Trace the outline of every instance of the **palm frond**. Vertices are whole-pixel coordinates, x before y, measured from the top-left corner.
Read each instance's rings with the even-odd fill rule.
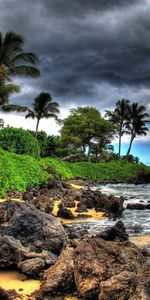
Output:
[[[39,62],[39,60],[37,56],[38,55],[36,55],[33,53],[26,53],[22,52],[17,54],[15,55],[17,56],[15,56],[11,59],[9,63],[10,63],[15,66],[16,64],[21,63],[30,63],[34,65]]]
[[[20,93],[20,87],[18,85],[11,83],[10,84],[0,83],[0,105],[4,105],[8,103],[9,99],[10,96],[16,93]]]
[[[8,105],[3,105],[0,109],[2,110],[0,111],[7,112],[24,112],[28,110],[28,108],[24,106],[14,105],[15,104],[12,104]]]
[[[34,112],[34,111],[28,109],[28,112],[25,117],[27,119],[28,118],[32,118],[32,119],[36,118],[36,116]]]
[[[40,76],[40,72],[36,67],[24,65],[21,65],[19,66],[12,67],[8,70],[10,71],[10,75],[15,75],[19,76],[20,75],[26,77],[31,77],[36,78]]]

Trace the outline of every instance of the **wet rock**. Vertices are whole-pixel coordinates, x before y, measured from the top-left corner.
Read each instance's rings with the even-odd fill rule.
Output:
[[[75,288],[74,277],[74,264],[73,260],[74,250],[75,249],[67,247],[65,250],[63,250],[57,261],[54,265],[44,272],[43,280],[39,293],[38,299],[43,299],[44,295],[63,294],[70,292],[72,293]]]
[[[30,251],[38,252],[38,253],[44,250],[49,251],[55,254],[59,255],[62,250],[67,244],[67,237],[65,232],[62,226],[58,220],[54,217],[45,213],[40,211],[30,204],[25,202],[25,203],[18,202],[12,201],[7,201],[0,204],[1,210],[5,216],[7,221],[7,227],[4,222],[0,228],[0,235],[7,235],[12,236],[17,239],[21,242],[23,246],[30,248]]]
[[[100,292],[101,292],[100,283],[105,286],[105,284],[111,277],[116,276],[115,277],[123,272],[129,272],[133,274],[138,274],[143,266],[147,259],[142,253],[143,252],[133,244],[129,242],[122,242],[124,243],[110,241],[112,242],[105,241],[99,238],[94,238],[88,241],[84,241],[80,242],[75,250],[75,254],[74,263],[75,264],[74,271],[76,286],[78,291],[81,295],[87,299],[98,299]],[[127,298],[111,298],[114,299],[129,299]],[[110,298],[102,298],[105,299],[112,299]]]
[[[74,219],[74,215],[73,214],[70,210],[66,208],[61,204],[59,207],[59,209],[57,213],[57,217],[60,217],[64,219]]]
[[[99,237],[105,240],[112,241],[116,240],[117,241],[122,241],[120,242],[128,240],[128,233],[127,235],[125,227],[122,221],[118,221],[115,225],[107,229],[103,232],[99,234],[97,234],[97,237]]]
[[[35,257],[37,258],[33,258],[25,260],[19,263],[18,264],[17,266],[22,272],[23,273],[27,275],[29,275],[33,277],[39,275],[40,272],[43,268],[44,270],[45,264],[45,259],[39,258],[41,257]]]
[[[126,208],[130,210],[142,210],[146,209],[146,205],[140,203],[136,203],[134,204],[127,204],[127,207]]]

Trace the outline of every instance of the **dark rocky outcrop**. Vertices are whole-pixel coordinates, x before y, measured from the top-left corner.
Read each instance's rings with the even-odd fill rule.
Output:
[[[93,191],[90,189],[86,190],[83,190],[81,193],[81,200],[80,204],[84,204],[87,208],[95,208],[96,211],[100,211],[105,212],[111,217],[115,218],[121,216],[124,209],[123,206],[124,198],[122,197],[116,197],[112,195],[108,196],[104,194],[97,190],[98,191]]]
[[[115,241],[120,241],[120,242],[128,240],[128,233],[127,235],[125,227],[122,221],[118,221],[114,226],[110,227],[103,232],[102,232],[95,237],[99,237],[105,240],[112,241],[117,240]]]
[[[57,213],[57,217],[60,217],[64,219],[71,219],[69,220],[74,219],[74,215],[73,214],[70,210],[66,208],[61,204],[60,203],[59,209]]]
[[[141,210],[150,209],[150,204],[135,203],[134,204],[130,203],[132,204],[127,204],[127,207],[126,208],[130,210]]]
[[[54,217],[40,211],[33,206],[27,203],[16,202],[11,200],[0,204],[0,210],[2,214],[2,211],[6,221],[1,224],[0,231],[0,235],[7,235],[12,236],[17,239],[21,242],[23,246],[30,248],[30,251],[38,252],[42,252],[44,250],[49,251],[55,254],[60,254],[62,249],[66,246],[67,242],[67,237],[63,228],[59,221]],[[5,222],[7,222],[7,226],[5,226]]]
[[[9,300],[20,299],[19,295],[17,294],[15,290],[10,290],[6,291],[4,288],[3,290],[0,286],[0,300]]]

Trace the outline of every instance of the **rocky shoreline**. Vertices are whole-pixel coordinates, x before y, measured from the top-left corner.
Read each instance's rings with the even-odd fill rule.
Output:
[[[9,193],[9,198],[5,201],[0,203],[0,270],[7,270],[12,269],[20,272],[24,274],[29,278],[38,279],[41,283],[40,289],[25,299],[46,300],[58,298],[64,299],[65,295],[69,294],[76,297],[76,299],[119,300],[131,300],[150,299],[150,253],[145,249],[138,248],[135,244],[130,242],[123,223],[119,220],[114,227],[109,228],[92,236],[86,229],[82,228],[78,231],[72,226],[65,225],[65,220],[71,220],[91,218],[90,213],[92,210],[114,220],[122,215],[124,209],[123,204],[124,200],[123,197],[108,196],[97,190],[85,189],[75,189],[71,184],[61,181],[57,178],[55,178],[39,188],[33,188],[29,187],[25,193],[21,194]],[[22,295],[17,295],[15,291],[7,291],[0,288],[0,299],[6,300],[19,299],[24,299]],[[56,201],[59,203],[56,211]],[[73,213],[74,209],[76,212],[75,216]],[[17,201],[11,201],[15,198]]]

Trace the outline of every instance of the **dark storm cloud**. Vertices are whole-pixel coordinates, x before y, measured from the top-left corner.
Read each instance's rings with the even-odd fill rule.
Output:
[[[134,0],[72,0],[38,0],[34,1],[26,0],[0,0],[0,27],[2,31],[13,30],[22,34],[25,36],[28,49],[34,51],[39,55],[40,59],[41,78],[34,80],[26,79],[21,81],[22,84],[30,88],[21,96],[20,101],[26,98],[30,99],[41,90],[51,91],[55,97],[65,102],[74,101],[78,104],[87,103],[93,105],[97,103],[98,99],[102,101],[106,101],[106,97],[121,98],[126,95],[119,95],[120,89],[125,91],[130,90],[132,95],[134,95],[134,89],[148,87],[150,82],[150,5],[149,0],[140,1]],[[108,93],[104,90],[107,84],[113,87],[114,94],[108,97]],[[139,99],[141,93],[135,95]],[[145,98],[145,103],[148,102],[149,98]],[[20,99],[16,97],[16,103]]]

